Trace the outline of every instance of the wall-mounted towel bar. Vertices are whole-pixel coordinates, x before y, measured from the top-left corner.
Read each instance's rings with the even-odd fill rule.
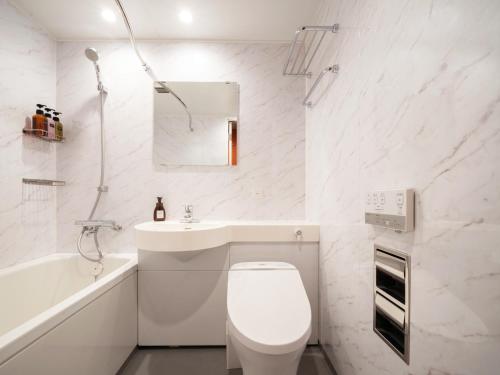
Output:
[[[39,185],[48,186],[63,186],[65,185],[65,181],[56,180],[36,179],[23,178],[22,180],[23,184]]]
[[[318,85],[325,75],[325,74],[330,72],[335,74],[338,73],[339,69],[338,65],[334,65],[325,69],[320,73],[315,81],[311,87],[302,104],[306,106],[311,107],[313,102],[309,100],[312,95],[316,89]]]

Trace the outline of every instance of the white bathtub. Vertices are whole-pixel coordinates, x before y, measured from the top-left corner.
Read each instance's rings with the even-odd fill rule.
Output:
[[[116,372],[137,344],[137,255],[107,255],[103,261],[104,271],[96,278],[93,264],[74,254],[55,254],[0,271],[0,374],[16,375],[43,374],[97,374],[110,375]]]

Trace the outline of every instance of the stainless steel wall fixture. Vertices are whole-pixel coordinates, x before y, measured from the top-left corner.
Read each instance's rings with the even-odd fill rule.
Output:
[[[374,281],[373,304],[373,330],[392,350],[408,364],[410,357],[410,261],[410,256],[404,253],[381,246],[375,244],[374,249]]]
[[[283,75],[288,76],[304,76],[308,78],[312,78],[313,74],[310,70],[313,61],[320,47],[328,33],[337,33],[339,29],[339,25],[335,24],[330,26],[303,26],[297,29],[294,38],[291,43],[289,49],[288,57],[283,70]],[[305,97],[302,104],[311,108],[313,104],[310,98],[317,88],[319,84],[327,73],[332,73],[337,74],[339,71],[339,66],[335,64],[327,67],[320,72]]]

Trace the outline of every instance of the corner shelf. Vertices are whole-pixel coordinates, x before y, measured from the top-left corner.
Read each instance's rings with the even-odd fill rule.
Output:
[[[295,36],[290,45],[288,57],[283,69],[283,75],[288,76],[303,76],[309,78],[313,75],[310,69],[312,63],[327,33],[331,33],[336,34],[339,30],[339,24],[335,24],[330,26],[302,26],[296,31]],[[306,95],[302,105],[311,107],[313,103],[309,99],[326,73],[332,73],[337,74],[339,71],[339,65],[331,65],[322,70]]]

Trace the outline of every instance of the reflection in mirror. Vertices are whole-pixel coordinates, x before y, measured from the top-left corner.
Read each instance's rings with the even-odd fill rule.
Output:
[[[239,84],[232,82],[165,82],[165,86],[179,95],[188,107],[192,115],[192,131],[189,127],[185,111],[176,99],[165,90],[159,83],[154,82],[154,128],[153,157],[155,165],[167,166],[172,165],[237,165],[237,129],[239,109]]]

